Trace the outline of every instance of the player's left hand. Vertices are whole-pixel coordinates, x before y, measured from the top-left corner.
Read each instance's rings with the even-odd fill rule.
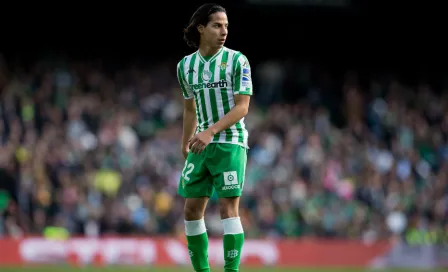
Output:
[[[189,147],[191,152],[198,154],[202,152],[208,144],[212,141],[213,137],[212,133],[208,130],[203,131],[197,134],[189,140]]]

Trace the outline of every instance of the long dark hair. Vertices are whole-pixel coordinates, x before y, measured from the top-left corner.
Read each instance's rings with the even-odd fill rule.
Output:
[[[199,48],[200,36],[199,32],[196,28],[200,25],[206,26],[210,20],[210,15],[211,15],[217,12],[222,12],[226,13],[226,10],[222,6],[212,3],[208,3],[210,4],[205,4],[198,8],[191,18],[188,26],[184,30],[184,39],[188,46],[195,48]]]

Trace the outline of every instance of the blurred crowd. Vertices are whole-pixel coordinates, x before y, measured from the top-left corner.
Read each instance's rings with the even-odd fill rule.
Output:
[[[373,240],[401,234],[408,229],[448,230],[448,93],[424,83],[407,85],[393,78],[380,78],[361,83],[356,73],[348,73],[338,81],[329,73],[314,70],[308,65],[267,61],[253,67],[254,93],[246,123],[250,133],[249,157],[240,213],[247,237],[288,237],[313,236]],[[19,237],[30,234],[42,234],[48,226],[64,228],[72,235],[96,236],[109,234],[160,235],[183,235],[183,200],[176,193],[181,169],[184,163],[180,151],[183,105],[182,97],[171,62],[111,71],[99,62],[55,61],[46,60],[24,67],[0,63],[1,116],[0,137],[0,235]],[[222,229],[216,195],[211,199],[206,215],[206,223],[211,236],[222,236]]]

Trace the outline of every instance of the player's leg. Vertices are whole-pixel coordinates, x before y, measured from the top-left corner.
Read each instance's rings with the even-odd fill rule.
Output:
[[[185,230],[190,258],[194,269],[198,272],[209,272],[210,268],[208,258],[208,236],[206,230],[204,219],[204,213],[209,198],[213,191],[213,184],[208,171],[204,163],[205,154],[196,154],[190,153],[187,158],[182,174],[179,186],[179,194],[185,198],[184,214],[185,222]]]
[[[225,266],[224,265],[225,272],[234,272],[239,270],[240,261],[244,239],[244,232],[238,212],[239,208],[239,201],[240,197],[230,197],[228,198],[220,198],[220,210],[224,231],[223,241]]]
[[[184,210],[185,222],[185,230],[190,258],[194,269],[198,272],[209,272],[210,268],[208,258],[208,238],[204,218],[205,209],[209,198],[207,197],[203,197],[199,198],[186,198]]]
[[[244,233],[239,214],[239,201],[242,193],[247,159],[247,149],[237,145],[227,144],[215,144],[213,155],[208,154],[209,158],[207,165],[214,180],[214,185],[220,199],[220,212],[224,230],[223,243],[224,248],[225,272],[234,272],[239,270],[240,259],[244,240]]]

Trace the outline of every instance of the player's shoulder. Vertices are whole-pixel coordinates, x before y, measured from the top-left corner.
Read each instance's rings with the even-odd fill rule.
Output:
[[[225,48],[225,49],[229,54],[231,57],[232,61],[236,61],[238,63],[242,65],[248,65],[248,60],[247,56],[240,51],[231,49],[226,47]]]
[[[238,67],[244,67],[248,68],[250,67],[248,59],[241,51],[233,50],[234,49],[225,48],[229,53],[229,57],[230,61],[233,63],[233,69],[235,72],[237,68],[238,70]]]
[[[194,54],[195,56],[196,52],[196,51],[190,54],[185,56],[181,59],[180,60],[177,64],[177,66],[180,66],[181,64],[186,62],[187,60],[192,58]]]
[[[240,51],[232,49],[225,47],[224,46],[224,50],[228,52],[233,58],[237,58],[239,59],[244,58],[242,59],[247,59],[247,57]]]
[[[223,51],[230,53],[229,54],[235,55],[241,53],[240,51],[228,48],[229,47],[225,47],[224,46]]]

